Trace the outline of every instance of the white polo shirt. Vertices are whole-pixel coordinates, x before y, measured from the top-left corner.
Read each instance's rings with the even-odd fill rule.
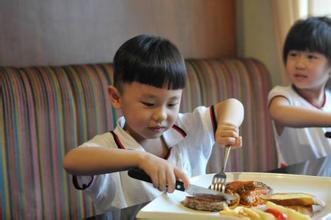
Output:
[[[281,135],[278,135],[274,125],[274,131],[276,139],[276,143],[278,155],[278,161],[279,165],[286,164],[288,165],[308,160],[308,159],[319,158],[327,155],[331,155],[331,139],[325,137],[325,131],[331,131],[331,128],[313,127],[299,128],[285,127]],[[277,86],[271,90],[268,97],[269,104],[273,97],[280,96],[286,97],[286,98],[292,106],[305,107],[303,108],[314,110],[318,110],[322,112],[331,112],[331,95],[329,90],[325,90],[325,103],[320,109],[314,106],[302,97],[294,90],[292,86],[283,87],[281,86]]]
[[[173,127],[162,134],[169,149],[168,161],[186,173],[188,177],[206,174],[207,163],[212,151],[212,147],[215,143],[214,134],[217,127],[213,107],[208,107],[199,106],[191,113],[179,114]],[[85,184],[85,190],[93,200],[97,214],[107,212],[111,206],[115,207],[122,208],[149,201],[160,195],[161,192],[154,188],[152,184],[134,179],[128,176],[127,171],[124,171],[92,176],[81,176],[77,177],[75,185],[81,186]],[[114,131],[109,132],[96,136],[92,139],[78,147],[100,147],[119,148],[125,150],[145,151],[143,147],[130,136],[123,128],[126,120],[122,117],[117,120],[117,125]]]

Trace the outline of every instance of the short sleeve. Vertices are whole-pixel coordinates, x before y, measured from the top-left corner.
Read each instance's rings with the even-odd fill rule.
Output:
[[[212,107],[198,106],[200,107],[195,108],[192,113],[179,114],[177,123],[191,134],[195,134],[199,136],[206,137],[208,137],[214,139],[214,131],[216,128],[216,120],[214,123],[212,117],[214,113]]]
[[[272,99],[277,96],[282,96],[288,99],[291,104],[292,102],[290,89],[289,91],[289,87],[275,86],[277,87],[275,87],[269,92],[268,97],[268,105],[269,105]]]

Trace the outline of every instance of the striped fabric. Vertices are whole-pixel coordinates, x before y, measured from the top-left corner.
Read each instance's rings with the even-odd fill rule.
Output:
[[[56,67],[30,67],[22,68],[0,67],[0,219],[80,219],[93,215],[94,211],[91,201],[80,191],[75,190],[71,182],[71,178],[62,167],[62,160],[66,152],[97,134],[113,129],[117,117],[116,112],[111,107],[107,97],[107,86],[112,80],[112,64],[94,64],[92,65],[75,65]],[[268,73],[262,64],[255,60],[249,59],[235,59],[231,60],[187,60],[187,66],[189,74],[188,85],[184,92],[182,110],[190,110],[194,107],[201,104],[208,105],[216,101],[231,97],[239,98],[245,105],[245,121],[241,130],[244,145],[243,149],[235,151],[231,154],[229,169],[236,171],[262,171],[276,167],[276,163],[270,119],[267,113],[266,101],[267,93],[270,88],[270,79]],[[222,156],[221,150],[216,149],[208,168],[211,172],[219,169]]]
[[[66,152],[73,147],[78,145],[97,134],[112,129],[116,116],[107,100],[107,85],[111,83],[112,73],[112,65],[106,64],[104,65],[90,65],[55,67],[24,68],[19,69],[11,68],[0,68],[0,107],[1,111],[0,118],[0,173],[0,197],[1,219],[80,219],[84,217],[93,215],[94,211],[91,203],[82,193],[74,189],[71,182],[71,178],[67,175],[62,166],[62,160]]]
[[[266,171],[277,167],[277,161],[271,123],[267,108],[267,96],[268,92],[271,88],[271,78],[265,66],[255,59],[237,59],[209,60],[187,60],[187,66],[189,79],[184,94],[183,102],[181,108],[182,111],[190,111],[195,106],[203,104],[210,105],[218,101],[228,98],[237,98],[242,102],[245,108],[245,118],[240,130],[243,140],[243,148],[236,150],[232,150],[226,170],[235,171]],[[223,150],[219,148],[214,148],[213,154],[208,165],[207,172],[218,172],[222,166],[223,156]]]

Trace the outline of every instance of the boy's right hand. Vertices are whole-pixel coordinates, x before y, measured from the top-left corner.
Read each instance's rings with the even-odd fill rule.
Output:
[[[236,126],[232,124],[228,123],[220,123],[218,126],[218,127],[215,134],[215,139],[217,143],[223,146],[227,146],[229,145],[232,147],[238,148],[242,146],[242,138],[243,137],[239,136],[239,128]]]
[[[154,155],[149,153],[146,153],[140,162],[139,161],[138,167],[146,172],[152,180],[153,186],[161,191],[166,191],[170,193],[172,193],[175,189],[175,184],[176,180],[180,180],[184,183],[184,187],[187,188],[189,184],[189,180],[185,173],[165,160]]]

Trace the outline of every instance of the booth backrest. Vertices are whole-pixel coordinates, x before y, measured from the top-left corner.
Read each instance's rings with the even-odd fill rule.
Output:
[[[94,211],[92,203],[82,192],[75,190],[71,182],[71,178],[64,170],[62,166],[62,160],[66,152],[98,134],[111,130],[114,126],[117,117],[116,113],[108,101],[107,92],[107,86],[112,83],[112,64],[87,64],[81,65],[30,67],[19,68],[9,67],[0,67],[0,215],[0,219],[80,219],[93,215]],[[187,60],[188,78],[187,86],[184,92],[181,111],[189,111],[199,105],[209,105],[217,101],[232,97],[236,98],[242,101],[245,107],[245,120],[240,131],[243,138],[243,148],[235,151],[231,154],[228,170],[235,171],[264,171],[276,167],[276,158],[271,123],[267,110],[267,94],[271,85],[270,75],[262,63],[255,59]],[[219,170],[222,158],[222,151],[216,148],[208,166],[208,172],[214,172]]]

